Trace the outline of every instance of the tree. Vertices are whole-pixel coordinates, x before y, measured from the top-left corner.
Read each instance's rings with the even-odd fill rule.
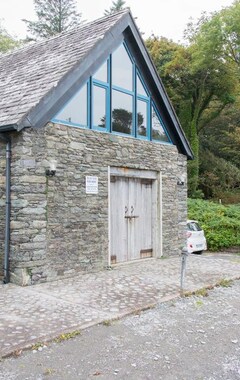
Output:
[[[200,167],[200,173],[199,177],[200,187],[208,198],[215,197],[213,198],[219,197],[219,194],[229,191],[233,191],[240,188],[240,170],[234,165],[230,162],[220,157],[218,157],[212,153],[207,149],[202,147],[201,157],[205,158],[201,160]]]
[[[0,52],[4,53],[5,52],[19,46],[20,45],[20,41],[17,40],[12,37],[0,23]]]
[[[240,139],[240,95],[236,99],[235,103],[229,105],[213,120],[209,124],[200,134],[200,153],[199,182],[199,186],[204,193],[205,197],[209,198],[209,197],[238,200],[240,196]],[[231,198],[228,197],[231,193]]]
[[[127,134],[131,134],[132,120],[132,112],[130,112],[124,109],[120,108],[114,108],[112,112],[112,127],[115,132],[119,132]]]
[[[188,28],[185,32],[185,35],[191,43],[198,42],[200,49],[198,53],[199,59],[203,52],[202,60],[204,60],[208,53],[212,54],[214,51],[219,57],[219,52],[223,58],[224,57],[225,61],[229,63],[231,61],[239,67],[240,63],[240,21],[240,4],[239,0],[235,0],[231,6],[223,9],[208,16],[206,14],[202,14],[202,16],[196,24],[190,23],[188,24]],[[202,51],[201,47],[202,47],[206,50]]]
[[[182,46],[162,38],[152,37],[147,41],[147,46],[154,61],[176,111],[185,132],[189,140],[196,159],[188,164],[189,184],[189,195],[194,197],[199,183],[199,136],[224,109],[235,101],[239,79],[239,66],[237,57],[239,53],[239,16],[240,4],[237,0],[233,6],[225,9],[219,13],[215,13],[208,18],[204,16],[200,19],[196,26],[189,25],[188,33],[189,45]]]
[[[234,104],[229,106],[216,118],[212,121],[204,131],[200,135],[200,144],[213,153],[215,156],[223,158],[234,165],[240,170],[240,95]],[[204,160],[204,156],[201,157],[201,161]]]
[[[76,0],[34,0],[35,10],[38,20],[36,21],[23,20],[27,25],[27,30],[34,36],[38,39],[50,37],[62,32],[70,29],[78,25],[82,22],[81,19],[81,14],[76,11]]]
[[[111,5],[110,10],[105,10],[104,15],[110,15],[123,9],[124,9],[124,4],[125,6],[126,1],[120,0],[115,0],[117,1],[112,1],[112,7]]]

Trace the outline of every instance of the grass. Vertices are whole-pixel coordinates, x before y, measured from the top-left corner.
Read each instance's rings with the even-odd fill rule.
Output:
[[[34,344],[31,346],[32,351],[33,350],[38,350],[40,348],[44,347],[45,343],[41,342],[38,342]]]
[[[204,287],[204,288],[199,289],[195,291],[184,292],[183,295],[183,297],[189,297],[193,296],[202,297],[208,297],[209,293],[208,292],[209,288],[213,289],[212,288],[214,287]]]
[[[112,321],[110,320],[105,320],[101,323],[105,326],[111,326],[112,325]]]
[[[58,337],[54,339],[54,342],[58,342],[57,343],[71,339],[81,334],[81,331],[80,330],[76,330],[72,332],[59,335]]]
[[[195,305],[197,308],[202,307],[204,303],[203,302],[202,300],[197,300],[195,303]]]
[[[225,287],[223,288],[231,287],[233,284],[233,280],[226,279],[222,279],[215,285],[218,287]]]
[[[81,334],[81,331],[79,330],[75,330],[75,331],[67,333],[62,334],[50,341],[58,343],[60,343],[60,342],[68,340],[73,338]],[[46,342],[38,342],[34,344],[31,347],[32,350],[39,350],[39,348],[44,348],[42,347],[46,346]]]
[[[182,292],[181,296],[186,298],[189,297],[193,296],[202,297],[208,297],[209,295],[209,290],[212,290],[217,287],[223,287],[225,288],[230,287],[233,285],[234,281],[230,279],[228,279],[222,278],[224,279],[220,279],[215,285],[211,285],[201,288],[197,290],[193,291]],[[196,306],[202,306],[202,301],[200,300],[201,301],[196,301]]]

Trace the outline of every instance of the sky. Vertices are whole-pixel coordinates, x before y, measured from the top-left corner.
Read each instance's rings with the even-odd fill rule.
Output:
[[[195,21],[200,17],[202,12],[205,11],[208,13],[219,10],[232,4],[234,0],[146,0],[126,0],[125,5],[131,8],[132,15],[136,18],[136,22],[143,35],[144,40],[152,34],[156,36],[162,36],[177,42],[182,42],[184,30],[191,17]],[[34,4],[34,0],[0,0],[0,17],[1,23],[11,35],[20,38],[26,37],[26,26],[22,19],[35,20]],[[76,0],[77,7],[84,20],[89,21],[102,17],[105,9],[109,9],[112,4],[112,0]]]

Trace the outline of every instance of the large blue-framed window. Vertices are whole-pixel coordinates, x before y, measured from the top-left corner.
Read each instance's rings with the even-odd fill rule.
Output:
[[[142,76],[124,41],[109,57],[89,79],[86,83],[54,118],[52,121],[78,127],[83,127],[142,139],[165,143],[171,143],[171,140],[167,132],[158,110],[150,94]]]

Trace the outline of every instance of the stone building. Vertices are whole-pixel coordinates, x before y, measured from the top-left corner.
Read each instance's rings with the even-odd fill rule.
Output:
[[[187,190],[186,163],[193,155],[160,79],[147,51],[139,31],[130,12],[125,10],[89,23],[46,40],[31,44],[0,57],[0,257],[3,267],[4,283],[9,281],[22,285],[28,285],[74,275],[88,271],[96,271],[123,262],[135,260],[156,259],[162,256],[178,254],[184,243],[187,212]]]

